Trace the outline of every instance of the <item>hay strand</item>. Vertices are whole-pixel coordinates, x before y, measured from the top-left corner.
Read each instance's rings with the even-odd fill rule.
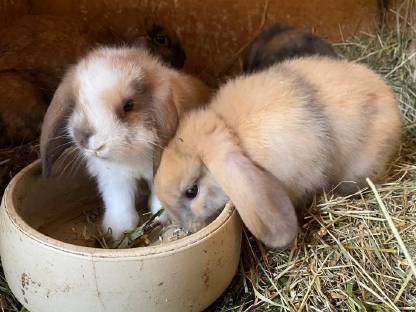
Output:
[[[390,228],[396,239],[402,251],[408,262],[415,277],[416,279],[416,268],[415,264],[404,243],[401,237],[399,232],[396,227],[388,211],[381,198],[380,199],[380,195],[377,190],[376,187],[371,180],[372,179],[367,178],[366,181],[375,195],[377,202],[385,217],[388,223]]]

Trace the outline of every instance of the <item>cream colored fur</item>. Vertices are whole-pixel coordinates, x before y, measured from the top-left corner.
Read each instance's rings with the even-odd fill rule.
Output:
[[[284,247],[293,240],[297,231],[295,208],[305,203],[317,192],[340,183],[339,191],[345,193],[353,192],[363,185],[366,177],[378,179],[383,176],[387,163],[396,151],[400,140],[401,129],[398,105],[391,90],[380,77],[368,68],[342,60],[319,57],[309,57],[284,62],[265,71],[231,80],[222,87],[206,109],[198,109],[191,112],[182,119],[176,134],[165,151],[155,179],[156,193],[169,214],[193,230],[205,225],[222,207],[228,199],[232,200],[249,230],[270,247]],[[198,195],[193,199],[187,199],[184,192],[194,184],[198,186]]]

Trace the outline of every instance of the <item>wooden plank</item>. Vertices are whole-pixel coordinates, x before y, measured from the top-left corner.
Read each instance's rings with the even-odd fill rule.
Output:
[[[110,30],[112,34],[127,41],[143,33],[144,17],[151,17],[162,22],[177,32],[182,40],[187,56],[187,69],[193,72],[197,72],[202,78],[212,80],[229,67],[229,63],[235,59],[235,54],[254,37],[261,27],[277,22],[286,23],[319,33],[323,37],[335,42],[342,41],[342,37],[348,37],[361,30],[368,31],[374,30],[379,17],[379,0],[338,0],[334,1],[320,0],[310,0],[306,1],[296,0],[198,0],[163,0],[159,1],[145,0],[141,1],[133,0],[115,0],[111,1],[99,0],[80,1],[72,0],[32,0],[32,12],[38,14],[46,14],[78,16],[87,24],[96,31],[100,33]]]

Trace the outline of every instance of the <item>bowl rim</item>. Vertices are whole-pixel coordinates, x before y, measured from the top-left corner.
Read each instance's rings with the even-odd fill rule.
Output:
[[[107,249],[81,246],[64,242],[48,236],[34,229],[17,213],[13,200],[16,185],[29,173],[41,167],[39,158],[25,167],[15,175],[9,183],[4,192],[1,205],[7,217],[11,222],[17,231],[19,231],[29,239],[36,242],[44,247],[54,249],[58,252],[66,253],[72,256],[100,258],[111,260],[119,260],[125,258],[138,258],[142,259],[150,257],[166,257],[193,247],[207,240],[211,237],[226,224],[236,215],[236,211],[231,203],[227,203],[225,207],[218,217],[208,225],[199,231],[188,236],[175,241],[160,245],[123,249]]]

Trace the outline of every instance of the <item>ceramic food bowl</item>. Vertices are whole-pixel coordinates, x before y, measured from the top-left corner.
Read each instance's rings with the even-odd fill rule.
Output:
[[[162,311],[176,312],[201,311],[217,299],[229,284],[236,271],[239,260],[241,240],[241,224],[237,213],[231,205],[227,205],[217,219],[199,232],[178,240],[156,246],[116,250],[82,246],[80,231],[82,224],[82,213],[97,204],[97,195],[94,184],[84,175],[66,176],[44,179],[40,177],[41,163],[37,161],[24,169],[14,177],[4,193],[0,214],[0,246],[1,258],[7,281],[14,295],[32,312],[90,312],[107,311],[111,312]]]

